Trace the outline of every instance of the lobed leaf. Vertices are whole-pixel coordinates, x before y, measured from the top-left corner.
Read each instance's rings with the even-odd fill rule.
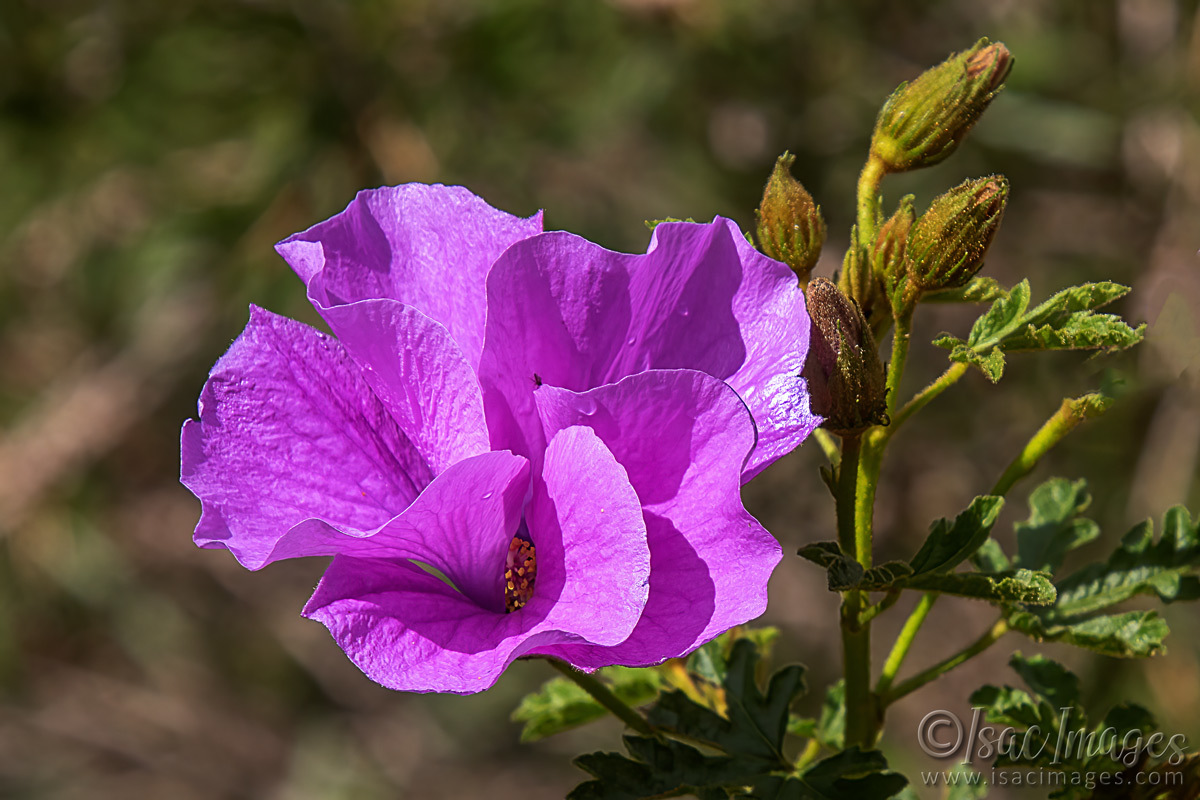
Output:
[[[986,495],[975,498],[967,508],[956,517],[953,523],[945,519],[938,520],[931,527],[930,534],[910,563],[914,576],[935,572],[947,572],[972,555],[985,541],[1004,504],[1004,498]]]
[[[1008,617],[1010,626],[1038,641],[1050,641],[1066,643],[1112,657],[1147,657],[1165,652],[1163,641],[1169,632],[1166,622],[1154,611],[1131,611],[1126,613],[1099,616],[1079,622],[1053,623],[1033,612],[1015,612]]]
[[[545,683],[539,690],[524,697],[511,716],[512,721],[525,723],[520,736],[522,742],[531,742],[600,719],[608,714],[607,710],[576,684],[566,678],[555,678]],[[658,694],[662,685],[662,677],[654,670],[615,666],[601,669],[596,673],[622,701],[632,706],[643,705],[652,701]]]
[[[1002,606],[1015,604],[1047,605],[1055,602],[1056,591],[1048,573],[1023,569],[1002,572],[927,573],[905,581],[905,588],[942,593],[983,600]]]
[[[1099,534],[1099,528],[1093,521],[1078,517],[1090,505],[1091,499],[1085,479],[1073,483],[1061,478],[1052,478],[1036,488],[1029,497],[1030,515],[1027,521],[1015,524],[1019,564],[1029,569],[1053,572],[1058,569],[1066,553],[1096,538]]]
[[[982,276],[975,276],[964,287],[924,293],[921,298],[921,302],[952,303],[985,303],[1009,297],[1009,292],[994,278]]]

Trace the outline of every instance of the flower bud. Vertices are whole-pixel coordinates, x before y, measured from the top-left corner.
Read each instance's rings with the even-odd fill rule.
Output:
[[[906,259],[910,282],[918,289],[924,291],[957,288],[966,284],[980,269],[1002,219],[1008,195],[1008,181],[1002,176],[997,175],[967,181],[936,198],[929,209],[914,223],[908,235]]]
[[[908,235],[915,219],[914,195],[907,195],[901,199],[897,209],[889,219],[880,227],[870,252],[872,269],[882,282],[887,297],[892,298],[897,287],[902,285],[906,274],[905,257]]]
[[[925,72],[910,83],[901,84],[893,93],[880,111],[871,143],[872,156],[882,162],[888,172],[899,172],[938,164],[953,152],[979,117],[999,91],[1012,66],[1012,55],[1002,43],[990,43],[984,37],[970,49],[953,55],[943,63]]]
[[[880,276],[873,270],[869,252],[864,249],[859,240],[857,226],[852,226],[850,236],[850,245],[844,257],[842,269],[838,277],[838,287],[844,295],[855,302],[873,328],[883,319],[891,320],[891,311]]]
[[[807,284],[809,275],[819,257],[826,233],[826,226],[811,196],[791,174],[790,167],[796,158],[786,152],[778,158],[773,171],[766,185],[757,215],[758,219],[757,236],[762,251],[767,255],[790,266],[799,278],[802,286]]]
[[[866,428],[886,421],[886,378],[869,325],[860,307],[826,278],[814,278],[806,290],[808,312],[812,321],[809,352],[803,375],[808,383],[812,411],[824,417],[823,427],[843,436],[859,433]]]

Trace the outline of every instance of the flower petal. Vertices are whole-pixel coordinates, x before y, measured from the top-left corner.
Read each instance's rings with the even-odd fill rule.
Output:
[[[620,465],[588,428],[566,428],[552,439],[546,451],[544,477],[535,477],[533,495],[526,517],[536,550],[538,573],[533,596],[524,607],[510,614],[496,613],[475,605],[445,584],[409,564],[340,556],[334,559],[303,614],[326,625],[343,650],[372,680],[398,690],[470,693],[489,688],[511,661],[540,647],[571,642],[610,645],[624,641],[634,629],[646,602],[650,560],[639,501]]]
[[[493,262],[510,244],[541,232],[541,212],[524,219],[501,212],[461,186],[409,184],[361,192],[343,212],[278,244],[277,249],[307,285],[310,299],[321,309],[366,299],[390,298],[412,306],[447,328],[473,367],[477,366],[483,339],[485,308],[485,277]]]
[[[643,372],[610,385],[580,393],[544,386],[535,395],[548,435],[566,426],[588,424],[625,468],[643,506],[651,549],[650,598],[637,628],[628,640],[615,647],[568,645],[539,650],[587,668],[608,664],[647,665],[685,654],[729,628],[759,616],[766,608],[768,578],[783,554],[777,541],[744,509],[740,497],[740,477],[745,460],[755,443],[754,427],[743,403],[725,383],[691,369]]]
[[[645,255],[616,254],[568,233],[548,233],[517,242],[500,257],[489,274],[487,332],[479,371],[493,444],[525,455],[536,454],[542,438],[531,395],[540,382],[581,392],[648,369],[694,369],[727,381],[744,398],[761,431],[762,445],[747,465],[745,479],[801,442],[818,422],[809,412],[805,384],[799,376],[808,348],[808,320],[796,278],[786,267],[753,251],[732,221],[719,218],[711,224],[660,224]]]
[[[334,339],[307,326],[252,306],[247,328],[214,367],[200,397],[200,420],[190,420],[183,426],[181,480],[203,502],[203,514],[195,533],[201,547],[228,547],[243,564],[260,564],[283,532],[304,518],[321,517],[344,529],[371,530],[395,516],[412,502],[433,477],[430,467],[363,380],[359,370]]]
[[[227,547],[244,566],[254,569],[284,558],[343,553],[363,556],[418,559],[437,568],[477,603],[497,610],[504,607],[503,568],[508,546],[519,525],[529,485],[528,461],[506,452],[486,452],[451,465],[430,481],[433,471],[376,398],[335,340],[303,325],[254,308],[247,329],[214,369],[202,395],[200,421],[189,421],[182,432],[183,482],[202,500],[203,514],[195,535],[200,547]]]
[[[490,450],[480,388],[474,371],[444,327],[420,312],[391,299],[363,301],[320,309],[340,343],[359,365],[367,383],[422,454],[435,475],[461,459]]]

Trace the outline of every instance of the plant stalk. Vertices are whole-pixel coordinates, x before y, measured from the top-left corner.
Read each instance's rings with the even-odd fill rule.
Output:
[[[880,693],[878,699],[882,707],[886,707],[901,698],[923,687],[923,686],[964,663],[987,649],[1010,630],[1006,619],[1001,618],[977,640],[962,650],[896,685],[885,693]]]
[[[580,671],[557,659],[546,659],[553,667],[575,683],[605,708],[621,720],[632,729],[643,735],[657,737],[658,733],[642,715],[615,695],[610,689],[594,676]]]

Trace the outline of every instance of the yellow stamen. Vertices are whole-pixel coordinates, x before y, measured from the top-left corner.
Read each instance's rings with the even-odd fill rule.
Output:
[[[534,544],[519,537],[514,537],[510,544],[506,560],[506,569],[505,573],[506,587],[505,595],[506,611],[511,612],[519,609],[527,603],[533,593],[536,576],[536,558]]]

